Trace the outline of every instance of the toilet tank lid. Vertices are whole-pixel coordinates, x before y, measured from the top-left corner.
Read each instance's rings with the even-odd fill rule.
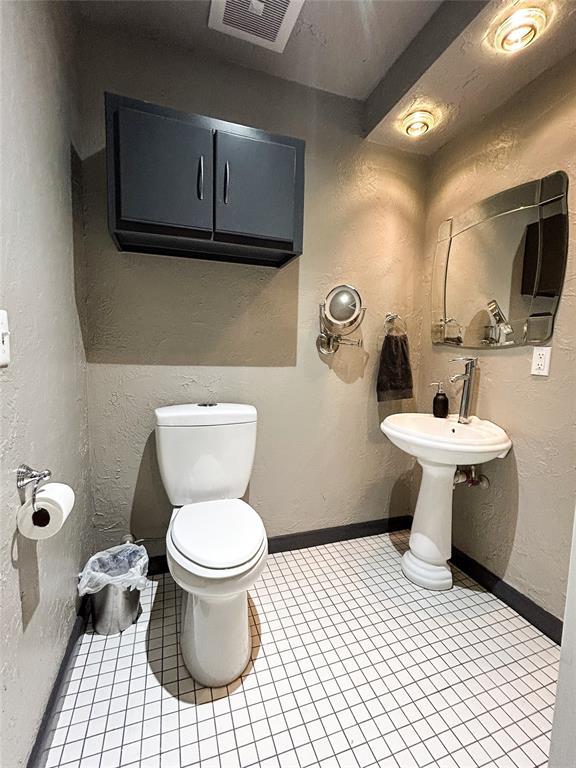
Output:
[[[156,422],[157,426],[204,426],[238,424],[257,421],[257,412],[254,406],[244,404],[228,403],[199,403],[197,404],[185,404],[166,406],[155,409]]]

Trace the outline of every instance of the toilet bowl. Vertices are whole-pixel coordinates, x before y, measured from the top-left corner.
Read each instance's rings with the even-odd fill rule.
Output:
[[[268,547],[265,526],[256,511],[240,498],[245,492],[253,464],[256,433],[256,410],[251,406],[232,404],[204,405],[165,406],[156,410],[156,435],[159,465],[163,481],[174,508],[166,539],[167,560],[171,575],[184,592],[180,633],[180,647],[185,665],[194,679],[206,686],[224,686],[240,676],[251,659],[251,637],[248,616],[248,592],[265,568]]]

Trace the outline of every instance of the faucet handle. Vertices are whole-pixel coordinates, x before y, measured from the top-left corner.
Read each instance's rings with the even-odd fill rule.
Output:
[[[477,357],[471,357],[461,356],[463,357],[459,357],[451,359],[450,362],[457,362],[472,363],[476,364],[477,363],[479,358]]]

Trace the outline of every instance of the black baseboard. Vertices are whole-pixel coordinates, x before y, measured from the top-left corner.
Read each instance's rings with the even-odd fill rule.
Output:
[[[375,520],[302,532],[293,533],[270,537],[268,549],[270,554],[300,549],[368,536],[408,529],[413,519],[407,515]]]
[[[166,555],[155,555],[149,557],[148,576],[153,576],[168,573],[168,567]]]
[[[477,582],[489,592],[493,594],[510,607],[555,643],[560,644],[562,636],[563,622],[544,609],[469,556],[457,548],[453,548],[451,562],[458,568]]]
[[[60,694],[65,675],[69,665],[76,643],[86,629],[90,614],[90,598],[86,595],[81,599],[75,621],[49,698],[43,716],[38,732],[27,763],[27,768],[36,768],[41,765],[42,752],[48,746],[47,742],[50,732],[50,721],[56,708],[57,701]]]

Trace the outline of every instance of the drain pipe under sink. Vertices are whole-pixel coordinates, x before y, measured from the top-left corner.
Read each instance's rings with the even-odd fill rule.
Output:
[[[490,488],[490,481],[488,477],[478,471],[476,465],[470,465],[472,466],[458,467],[454,475],[454,488],[459,484],[466,484],[467,487],[478,487],[484,489]]]

